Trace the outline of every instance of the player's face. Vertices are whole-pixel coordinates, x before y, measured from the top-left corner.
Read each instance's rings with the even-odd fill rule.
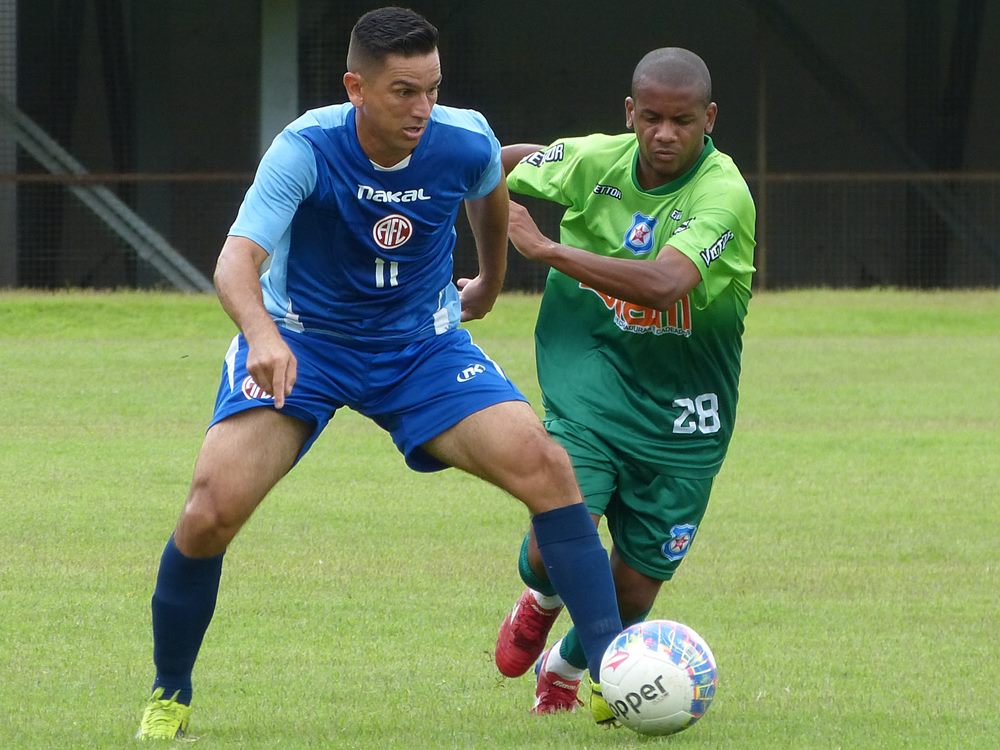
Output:
[[[346,73],[343,79],[349,98],[356,108],[356,127],[361,146],[370,159],[383,166],[393,166],[412,152],[425,131],[433,107],[437,100],[441,77],[440,61],[437,50],[429,54],[411,56],[389,55],[382,65],[364,73]]]
[[[637,172],[641,187],[651,189],[671,181],[685,173],[699,159],[704,143],[704,134],[712,132],[717,111],[716,103],[705,104],[703,92],[696,87],[672,87],[645,78],[635,89],[635,96],[626,98],[626,124],[636,132],[639,148]]]

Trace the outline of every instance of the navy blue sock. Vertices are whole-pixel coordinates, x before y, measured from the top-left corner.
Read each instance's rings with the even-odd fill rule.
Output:
[[[608,555],[602,545],[595,526],[585,504],[579,503],[535,515],[532,520],[535,535],[549,578],[568,609],[586,655],[592,679],[600,680],[600,663],[606,648],[622,629]]]
[[[223,553],[211,558],[198,559],[186,557],[177,548],[171,535],[162,555],[156,584],[152,599],[152,619],[154,644],[153,659],[157,670],[153,689],[164,687],[164,699],[170,698],[179,690],[178,701],[189,705],[192,697],[192,670],[205,633],[213,615],[221,576]]]

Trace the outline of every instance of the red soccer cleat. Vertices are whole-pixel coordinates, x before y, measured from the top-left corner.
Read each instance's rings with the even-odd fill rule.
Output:
[[[500,672],[507,677],[517,677],[526,673],[543,652],[549,632],[563,607],[548,609],[542,608],[536,601],[530,589],[526,589],[521,596],[513,609],[503,621],[498,634],[495,651],[495,662]]]
[[[553,672],[546,671],[546,663],[550,652],[548,650],[536,666],[537,683],[536,688],[536,700],[531,710],[531,714],[542,715],[566,711],[571,713],[584,703],[578,699],[578,692],[580,685],[580,680],[571,680]]]

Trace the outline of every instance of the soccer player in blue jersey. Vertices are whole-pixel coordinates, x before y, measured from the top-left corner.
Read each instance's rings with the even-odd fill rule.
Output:
[[[550,579],[569,609],[596,675],[604,649],[621,628],[608,560],[580,494],[566,453],[547,436],[534,412],[500,368],[479,349],[458,323],[487,315],[500,292],[506,269],[508,198],[497,139],[480,113],[436,105],[441,78],[436,28],[413,11],[391,7],[365,13],[353,28],[344,82],[349,102],[309,111],[284,129],[266,152],[221,252],[214,277],[219,299],[240,330],[225,357],[214,416],[203,441],[184,508],[162,555],[152,601],[155,677],[137,736],[143,739],[173,739],[187,732],[191,709],[193,666],[214,610],[225,549],[267,493],[306,452],[338,408],[349,405],[388,431],[410,467],[421,472],[457,467],[503,488],[526,505]],[[480,269],[477,277],[452,283],[455,217],[464,202],[475,239]]]

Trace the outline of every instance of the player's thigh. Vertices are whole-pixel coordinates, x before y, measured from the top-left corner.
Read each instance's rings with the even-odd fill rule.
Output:
[[[688,554],[707,507],[713,482],[712,478],[689,478],[664,475],[648,469],[634,467],[620,476],[618,493],[608,507],[606,517],[616,553],[630,568],[654,579],[669,580]]]
[[[440,461],[485,479],[519,497],[534,514],[579,501],[580,497],[568,457],[563,449],[548,436],[530,405],[521,401],[509,401],[493,405],[469,415],[436,437],[424,444],[423,448]]]
[[[547,418],[543,424],[547,432],[567,453],[570,459],[578,486],[591,514],[598,518],[604,515],[607,507],[618,487],[618,477],[622,470],[622,462],[616,451],[606,444],[599,434],[585,426],[569,420],[557,418]]]
[[[377,354],[372,360],[366,379],[370,387],[358,409],[388,431],[410,468],[423,472],[437,471],[454,465],[426,450],[431,445],[437,445],[440,453],[463,460],[468,466],[468,460],[448,438],[438,440],[454,426],[491,407],[509,402],[527,402],[524,397],[499,366],[475,345],[466,329],[456,329],[435,337],[415,342],[401,349]]]
[[[292,466],[313,430],[312,424],[265,406],[239,412],[213,425],[206,434],[197,460],[186,512],[207,515],[216,523],[224,525],[240,524],[250,515],[267,493]]]
[[[610,500],[617,488],[618,460],[616,456],[592,430],[575,422],[557,418],[547,418],[543,424],[547,432],[567,453],[574,471],[575,480],[597,528]],[[529,526],[528,560],[534,569],[541,570],[541,558],[534,535],[534,529]]]

